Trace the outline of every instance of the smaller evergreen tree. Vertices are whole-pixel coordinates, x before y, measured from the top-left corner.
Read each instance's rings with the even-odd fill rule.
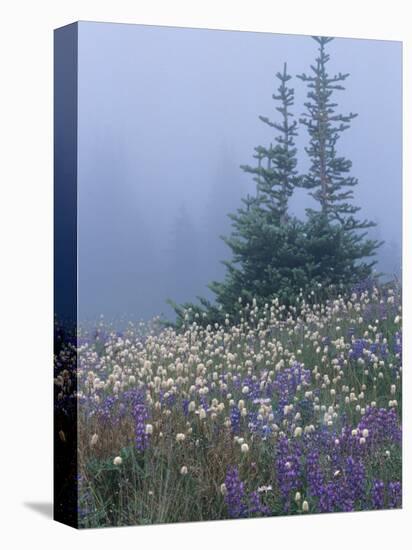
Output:
[[[235,317],[240,309],[239,301],[267,301],[275,297],[281,297],[287,302],[302,286],[306,286],[304,269],[306,257],[302,252],[301,239],[303,224],[288,214],[288,202],[298,181],[297,168],[297,151],[294,141],[297,125],[290,110],[294,102],[294,90],[286,85],[291,78],[285,63],[283,72],[276,75],[280,83],[276,93],[272,97],[278,104],[275,109],[281,114],[280,121],[271,122],[267,117],[259,117],[262,121],[276,131],[275,146],[264,147],[260,146],[255,149],[255,156],[259,164],[253,168],[247,165],[240,167],[246,172],[253,174],[257,186],[255,196],[249,195],[243,200],[240,208],[229,216],[232,221],[232,234],[228,237],[222,237],[232,252],[232,260],[223,262],[227,269],[225,279],[221,282],[214,281],[209,286],[216,298],[216,306],[205,299],[199,298],[201,306],[189,303],[178,306],[170,301],[181,322],[188,308],[198,319],[203,319],[207,322],[223,320],[225,313]]]
[[[272,221],[283,224],[288,221],[288,203],[299,180],[297,173],[297,151],[294,140],[297,133],[297,122],[290,111],[294,101],[294,89],[287,86],[287,82],[292,78],[287,72],[287,65],[285,62],[282,74],[278,72],[275,76],[281,81],[277,91],[271,97],[280,104],[275,108],[281,115],[281,121],[272,121],[263,116],[259,117],[261,121],[277,131],[274,148],[271,143],[269,147],[257,146],[255,158],[259,160],[257,168],[246,165],[240,167],[245,171],[255,175],[254,179],[257,184],[257,194],[260,208],[266,208]]]

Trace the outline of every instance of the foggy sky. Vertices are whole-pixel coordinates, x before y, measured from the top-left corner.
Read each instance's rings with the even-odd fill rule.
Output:
[[[275,75],[287,60],[290,75],[308,73],[316,55],[316,43],[308,36],[191,29],[83,22],[79,25],[78,182],[78,234],[79,320],[92,319],[103,313],[106,318],[148,318],[161,313],[171,316],[172,310],[164,301],[169,297],[179,302],[195,299],[196,295],[211,296],[205,286],[214,278],[221,279],[225,272],[219,261],[229,256],[229,251],[218,236],[231,230],[227,214],[239,206],[241,197],[256,190],[251,176],[238,168],[242,164],[253,164],[254,147],[274,142],[274,133],[258,119],[259,114],[276,120],[275,102],[270,98],[278,85]],[[336,39],[327,46],[330,56],[329,73],[350,72],[345,91],[335,93],[339,111],[360,113],[338,144],[338,151],[353,161],[352,174],[359,179],[354,203],[363,208],[359,215],[379,222],[375,234],[386,242],[380,253],[380,268],[391,273],[398,271],[401,243],[401,42],[346,39]],[[296,78],[289,82],[295,89],[295,116],[302,114],[306,97],[306,85]],[[301,216],[313,203],[304,190],[298,190],[291,202],[293,212]],[[299,150],[299,169],[302,173],[309,165],[303,148],[307,142],[305,128],[301,127],[297,143]]]

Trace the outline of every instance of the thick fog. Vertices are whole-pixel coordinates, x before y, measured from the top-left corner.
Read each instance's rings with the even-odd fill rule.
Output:
[[[217,31],[98,23],[79,23],[78,200],[78,232],[79,320],[91,320],[102,314],[109,320],[121,318],[147,319],[155,315],[174,316],[166,298],[180,302],[211,295],[206,286],[211,280],[223,278],[225,270],[220,261],[231,255],[219,236],[230,232],[230,222],[226,215],[239,207],[241,197],[255,193],[255,185],[251,176],[240,169],[240,164],[253,164],[254,146],[273,143],[274,133],[257,118],[260,114],[276,120],[277,114],[272,95],[278,85],[275,75],[287,61],[290,75],[307,72],[316,55],[316,44],[310,37],[274,34]],[[380,250],[378,270],[390,275],[400,272],[401,233],[401,44],[396,42],[346,39],[336,39],[327,46],[331,57],[330,72],[350,72],[345,91],[335,93],[340,112],[360,113],[339,143],[340,152],[353,161],[352,174],[359,178],[354,202],[362,207],[361,216],[378,222],[373,234],[386,242]],[[306,97],[305,84],[295,78],[291,81],[296,95],[294,114],[301,115]],[[302,216],[311,202],[306,191],[300,190],[292,199],[292,211]],[[305,128],[301,127],[297,144],[299,148],[299,169],[303,172],[308,165],[304,147],[307,141]]]

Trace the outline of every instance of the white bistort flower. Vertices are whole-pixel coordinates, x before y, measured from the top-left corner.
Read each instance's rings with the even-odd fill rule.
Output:
[[[301,437],[302,435],[302,431],[303,431],[301,427],[296,427],[294,431],[294,437]]]
[[[241,451],[243,454],[247,454],[249,451],[249,447],[247,443],[242,443],[241,447]]]

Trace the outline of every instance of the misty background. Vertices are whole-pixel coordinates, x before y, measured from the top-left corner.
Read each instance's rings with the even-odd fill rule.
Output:
[[[195,300],[197,295],[212,297],[206,286],[211,280],[223,278],[225,273],[221,260],[229,258],[229,250],[218,236],[230,234],[229,212],[234,212],[245,195],[256,193],[252,176],[239,169],[241,164],[254,164],[254,146],[273,143],[275,134],[257,118],[261,115],[278,120],[272,94],[279,85],[275,76],[287,60],[290,75],[308,73],[317,53],[317,44],[306,36],[81,22],[79,26],[78,121],[78,284],[79,322],[92,321],[102,314],[108,319],[148,319],[158,314],[173,319],[173,311],[166,303],[167,297],[179,302]],[[354,203],[362,207],[359,217],[371,219],[379,224],[369,235],[385,241],[379,252],[377,269],[390,278],[400,274],[402,213],[402,152],[401,42],[336,39],[328,45],[330,73],[349,72],[345,91],[335,93],[339,113],[354,112],[359,114],[338,144],[338,152],[353,161],[352,174],[358,178]],[[300,190],[292,197],[291,212],[303,217],[306,208],[314,204],[305,190]],[[289,81],[295,89],[294,115],[298,118],[303,111],[307,90],[298,78]],[[297,141],[300,173],[307,169],[308,163],[304,150],[307,140],[306,128],[301,127]]]

